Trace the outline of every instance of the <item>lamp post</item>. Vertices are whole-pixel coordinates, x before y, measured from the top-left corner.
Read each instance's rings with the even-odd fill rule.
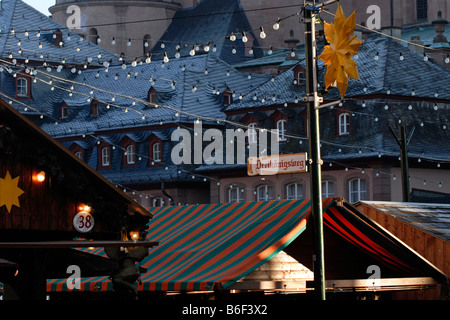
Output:
[[[312,6],[305,5],[304,10],[305,36],[306,66],[306,97],[303,98],[307,105],[307,111],[309,131],[310,155],[310,175],[313,229],[314,265],[314,284],[315,292],[318,298],[325,301],[325,274],[323,232],[323,215],[321,181],[321,168],[322,162],[320,152],[319,108],[319,99],[317,89],[317,72],[315,28],[317,8]]]

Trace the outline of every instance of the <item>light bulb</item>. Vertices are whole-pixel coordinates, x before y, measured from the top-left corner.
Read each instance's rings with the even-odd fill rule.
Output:
[[[245,44],[248,40],[248,39],[245,32],[242,32],[242,40]]]
[[[195,50],[194,45],[190,51],[190,55],[193,56],[195,55]]]
[[[275,30],[279,30],[280,24],[280,19],[278,19],[276,23],[273,25],[273,29]]]
[[[164,54],[164,60],[163,58],[164,63],[170,62],[169,61],[169,59],[166,52]]]
[[[260,27],[260,37],[261,39],[265,39],[266,37],[266,35],[264,31],[263,27]]]
[[[147,63],[150,63],[151,61],[151,55],[150,55],[146,58],[145,62]]]
[[[112,45],[115,45],[116,43],[114,36],[111,42]]]
[[[131,39],[129,39],[127,43],[127,46],[131,46]]]

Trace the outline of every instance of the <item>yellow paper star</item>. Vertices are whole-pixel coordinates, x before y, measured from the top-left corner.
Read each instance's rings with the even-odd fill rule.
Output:
[[[348,83],[348,78],[359,79],[358,69],[354,60],[350,57],[356,54],[363,42],[355,36],[349,37],[354,33],[354,29],[356,24],[356,15],[355,10],[350,17],[346,18],[340,5],[339,4],[334,20],[334,24],[324,22],[324,29],[326,38],[329,44],[324,49],[322,53],[319,57],[327,66],[325,78],[325,86],[327,90],[335,81],[342,98],[344,98]]]
[[[15,177],[17,178],[12,179],[8,170],[4,179],[0,178],[0,207],[5,205],[8,213],[11,213],[12,204],[20,208],[19,196],[25,192],[18,187],[18,181],[20,177]]]

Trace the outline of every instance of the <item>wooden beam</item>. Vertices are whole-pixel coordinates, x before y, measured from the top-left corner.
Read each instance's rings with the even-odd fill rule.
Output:
[[[358,291],[365,290],[385,291],[388,290],[398,290],[417,289],[429,287],[439,285],[440,283],[430,277],[415,277],[411,278],[396,278],[374,279],[359,279],[337,280],[326,280],[326,287],[328,291],[335,290],[347,290],[349,289]]]
[[[46,248],[50,248],[54,249],[59,248],[77,248],[100,247],[137,247],[135,246],[153,247],[159,245],[159,242],[139,241],[46,241],[44,242],[0,242],[0,248],[7,249],[25,249]]]
[[[306,291],[306,280],[302,281],[294,280],[296,281],[243,281],[237,282],[226,288],[232,290],[286,290],[293,291],[291,290]]]

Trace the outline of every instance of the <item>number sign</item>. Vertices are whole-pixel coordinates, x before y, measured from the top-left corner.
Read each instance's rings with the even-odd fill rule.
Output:
[[[77,231],[82,233],[86,233],[92,230],[94,226],[94,219],[92,215],[88,212],[84,211],[80,211],[74,218],[73,222],[74,226]]]

